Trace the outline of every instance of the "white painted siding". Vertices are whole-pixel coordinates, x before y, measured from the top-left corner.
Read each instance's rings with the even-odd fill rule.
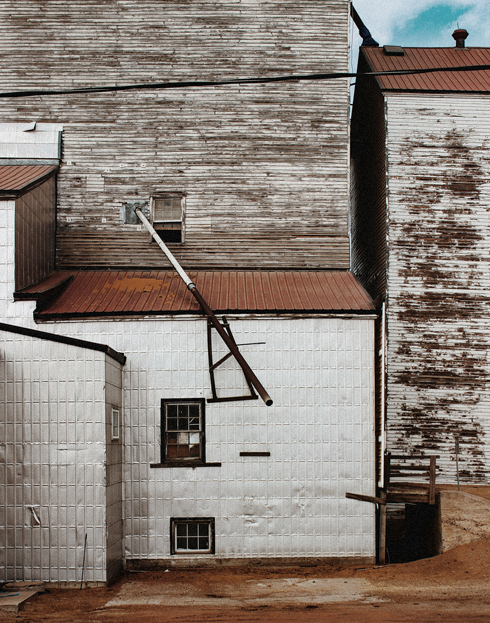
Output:
[[[386,94],[387,126],[387,156],[389,185],[388,208],[388,339],[387,416],[388,448],[397,453],[438,454],[438,481],[456,482],[455,438],[460,438],[459,468],[462,479],[468,482],[488,482],[490,471],[490,392],[489,336],[490,332],[489,296],[490,286],[490,99],[487,95],[455,94]]]
[[[323,557],[374,556],[374,506],[345,499],[345,491],[375,494],[374,459],[373,318],[253,318],[230,319],[236,342],[266,342],[262,345],[243,347],[242,351],[275,402],[268,408],[259,401],[206,404],[206,461],[223,463],[220,467],[174,468],[149,468],[150,463],[160,463],[160,399],[211,397],[207,365],[206,320],[193,318],[108,322],[64,323],[49,325],[50,330],[108,344],[129,357],[123,372],[125,464],[125,550],[127,559],[163,559],[170,554],[169,517],[212,516],[216,518],[216,558],[226,558],[319,556]],[[271,451],[270,458],[239,457],[239,451]]]

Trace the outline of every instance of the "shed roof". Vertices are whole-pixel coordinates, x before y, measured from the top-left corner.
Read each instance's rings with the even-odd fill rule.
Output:
[[[45,179],[51,176],[58,170],[58,166],[48,165],[0,165],[0,197],[9,198],[21,195],[35,187]]]
[[[16,294],[16,298],[38,299],[37,319],[42,319],[175,314],[201,314],[199,305],[180,278],[173,270],[163,271],[56,271],[38,285],[27,288]],[[372,313],[375,309],[371,298],[351,272],[345,271],[192,271],[188,274],[211,308],[217,312],[293,313],[336,312]]]
[[[483,65],[490,65],[490,48],[455,48],[403,48],[403,56],[385,54],[383,47],[378,48],[370,47],[363,47],[361,49],[372,71],[384,71],[441,68],[464,67]],[[490,93],[490,69],[484,70],[458,71],[440,71],[428,73],[387,76],[377,76],[376,78],[381,89],[385,91],[421,91],[444,92],[469,92]]]

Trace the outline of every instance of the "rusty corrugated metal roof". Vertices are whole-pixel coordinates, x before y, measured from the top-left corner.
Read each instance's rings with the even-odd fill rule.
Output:
[[[0,196],[17,196],[25,192],[34,186],[44,178],[49,176],[58,170],[58,166],[48,165],[0,165]]]
[[[200,307],[175,271],[163,271],[58,271],[36,286],[29,287],[17,294],[17,298],[40,298],[42,310],[37,310],[38,319],[125,315],[148,315],[200,313]],[[375,308],[371,299],[352,273],[343,271],[191,271],[189,275],[211,308],[218,312],[263,312],[372,312]],[[48,303],[50,290],[55,299]]]
[[[385,54],[383,48],[363,47],[362,51],[373,71],[384,71],[485,65],[490,65],[490,48],[403,48],[404,56],[389,56]],[[477,70],[473,71],[438,72],[423,74],[415,74],[392,76],[380,76],[376,78],[381,89],[385,90],[406,91],[427,91],[446,92],[450,91],[465,92],[490,92],[490,70]]]

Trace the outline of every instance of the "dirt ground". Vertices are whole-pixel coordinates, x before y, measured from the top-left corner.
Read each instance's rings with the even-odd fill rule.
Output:
[[[403,622],[431,623],[437,621],[490,622],[490,540],[485,539],[461,546],[437,557],[404,564],[366,567],[320,566],[316,567],[264,568],[178,569],[127,573],[111,588],[53,589],[28,601],[17,615],[0,613],[0,622],[15,621],[19,623],[167,623],[286,622],[290,623]]]

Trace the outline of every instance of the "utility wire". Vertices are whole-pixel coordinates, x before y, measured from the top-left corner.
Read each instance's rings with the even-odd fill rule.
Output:
[[[441,72],[461,72],[490,70],[490,65],[480,65],[399,70],[359,73],[352,73],[336,72],[256,78],[249,78],[214,81],[197,81],[163,82],[115,86],[88,87],[71,89],[41,89],[7,92],[0,93],[0,98],[7,98],[28,97],[46,95],[62,95],[113,92],[146,89],[173,89],[235,85],[261,84],[294,81],[317,81],[347,78],[358,78],[384,76],[396,76],[411,75]]]

